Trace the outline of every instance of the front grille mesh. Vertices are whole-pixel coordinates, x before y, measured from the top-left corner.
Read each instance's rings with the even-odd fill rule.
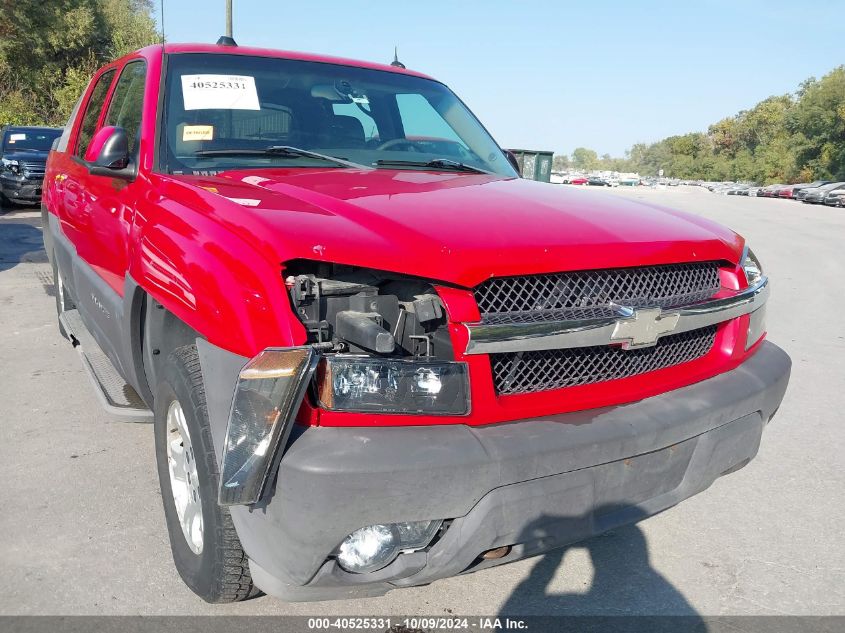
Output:
[[[25,175],[29,177],[44,177],[46,167],[44,163],[36,162],[27,162],[25,161],[21,163],[21,168]]]
[[[610,303],[633,307],[655,307],[668,308],[697,303],[711,298],[720,288],[719,267],[717,262],[701,262],[641,267],[610,269],[514,277],[491,278],[477,287],[474,293],[483,322],[491,324],[602,317],[615,315]]]
[[[490,354],[494,381],[497,392],[501,395],[528,393],[596,383],[629,377],[677,365],[703,357],[712,349],[715,341],[717,326],[703,328],[661,338],[655,346],[641,349],[623,350],[617,346],[600,346],[583,348]]]

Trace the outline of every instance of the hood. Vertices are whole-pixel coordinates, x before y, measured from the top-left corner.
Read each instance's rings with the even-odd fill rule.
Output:
[[[721,260],[738,261],[744,241],[730,230],[705,219],[632,199],[525,180],[475,174],[373,169],[274,169],[230,171],[211,176],[162,176],[162,194],[186,204],[191,199],[246,239],[250,239],[282,261],[303,258],[386,270],[471,287],[489,277],[693,261]]]
[[[2,158],[10,160],[17,160],[32,163],[39,163],[46,164],[46,162],[49,152],[44,152],[33,150],[23,150],[21,151],[7,151],[2,154]]]

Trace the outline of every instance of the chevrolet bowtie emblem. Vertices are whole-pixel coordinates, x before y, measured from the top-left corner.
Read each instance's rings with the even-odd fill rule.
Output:
[[[624,350],[654,346],[660,337],[673,331],[677,325],[680,315],[676,313],[668,313],[664,314],[660,308],[644,308],[636,309],[625,307],[618,307],[619,312],[626,318],[617,321],[611,338],[611,343],[621,343]]]

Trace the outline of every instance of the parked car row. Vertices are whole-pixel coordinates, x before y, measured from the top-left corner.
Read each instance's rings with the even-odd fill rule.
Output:
[[[751,184],[737,183],[710,183],[704,184],[710,192],[726,195],[788,199],[792,199],[811,204],[824,204],[829,206],[840,207],[845,206],[845,182],[836,182],[824,180],[818,180],[810,183],[784,184],[773,184],[762,187]]]
[[[564,184],[598,186],[615,186],[619,185],[619,180],[615,178],[611,178],[593,175],[594,176],[589,176],[578,174],[568,174],[562,176],[557,182]]]
[[[553,174],[552,182],[558,184],[565,184],[608,187],[625,186],[664,186],[669,185],[673,186],[680,183],[677,181],[670,181],[663,179],[642,179],[638,176],[622,175],[605,175],[561,174]]]
[[[562,178],[562,184],[586,185],[589,179],[587,176],[577,175],[567,175]]]

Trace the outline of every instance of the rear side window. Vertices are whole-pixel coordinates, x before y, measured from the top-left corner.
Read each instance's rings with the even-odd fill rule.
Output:
[[[104,125],[118,126],[124,129],[128,137],[130,153],[137,155],[139,145],[140,129],[142,116],[146,70],[146,63],[141,60],[129,62],[123,69],[113,94]]]
[[[84,157],[87,148],[96,131],[97,123],[101,112],[110,86],[115,73],[113,69],[102,75],[97,82],[92,92],[84,113],[82,122],[79,133],[76,155],[80,157]]]
[[[58,143],[55,149],[59,152],[66,152],[69,144],[70,138],[72,132],[73,124],[77,119],[78,113],[82,103],[83,94],[79,98],[74,106],[67,122],[64,128]]]

